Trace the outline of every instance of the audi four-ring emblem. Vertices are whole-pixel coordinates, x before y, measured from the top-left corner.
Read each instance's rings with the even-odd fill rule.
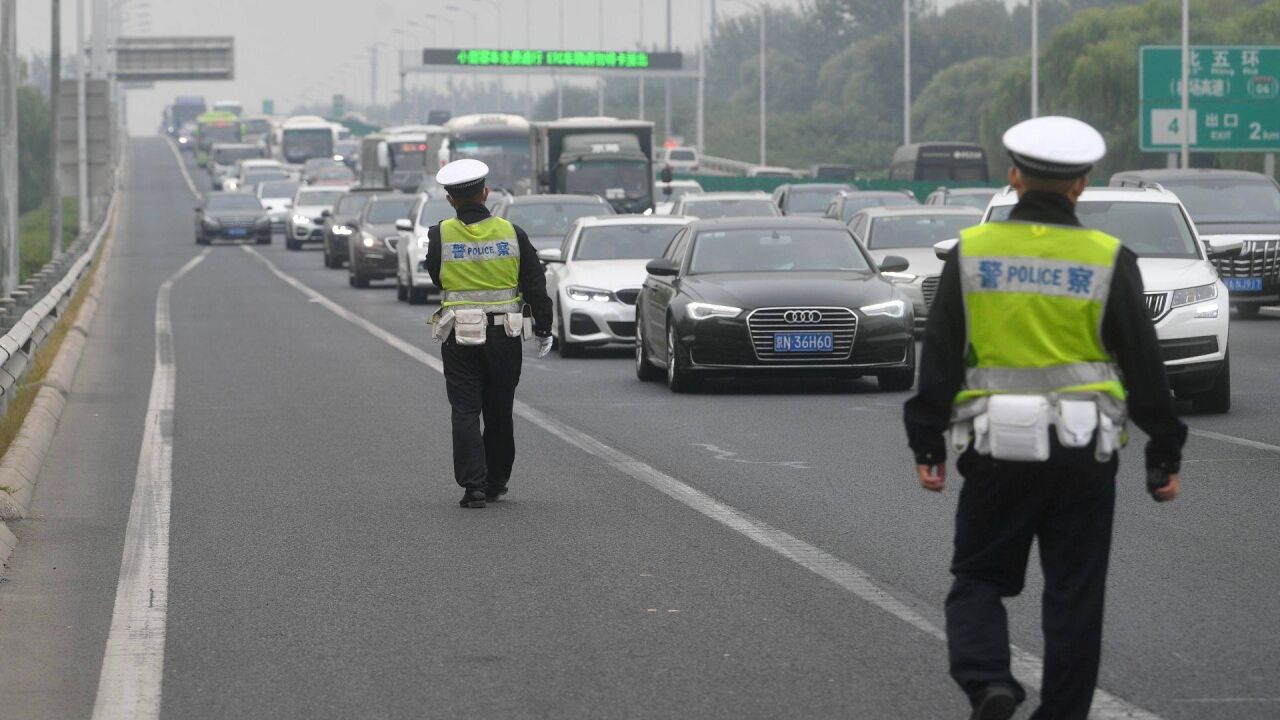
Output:
[[[819,310],[788,310],[783,315],[783,320],[789,324],[813,324],[820,323],[824,317]]]

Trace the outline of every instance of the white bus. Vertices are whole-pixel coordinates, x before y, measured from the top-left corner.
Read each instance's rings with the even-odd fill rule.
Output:
[[[293,116],[281,124],[279,149],[281,158],[287,164],[300,165],[313,158],[333,157],[335,145],[339,138],[337,126],[317,116]]]

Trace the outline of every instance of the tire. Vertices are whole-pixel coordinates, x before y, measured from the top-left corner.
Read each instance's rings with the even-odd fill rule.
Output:
[[[358,289],[366,289],[370,287],[370,279],[366,276],[352,271],[349,275],[349,281],[352,286]]]
[[[1257,317],[1262,306],[1256,303],[1242,303],[1235,305],[1237,316],[1242,319],[1251,319]]]
[[[288,250],[295,251],[300,250],[300,243],[291,238],[287,237],[286,240],[286,247]]]
[[[687,393],[695,391],[698,386],[698,381],[689,370],[673,326],[669,321],[667,331],[668,357],[666,377],[668,388],[675,393]]]
[[[574,358],[581,357],[583,353],[582,348],[566,341],[566,327],[562,317],[556,339],[557,348],[562,358]]]
[[[1231,407],[1231,391],[1229,352],[1225,357],[1222,365],[1211,389],[1202,393],[1197,393],[1191,397],[1192,408],[1196,413],[1211,414],[1224,414],[1229,412]]]
[[[877,376],[877,382],[880,389],[886,392],[902,392],[909,391],[915,384],[915,344],[913,340],[907,354],[908,368],[885,372]]]
[[[408,288],[408,302],[412,305],[417,305],[426,304],[429,299],[430,292],[428,288],[419,288],[411,284]]]
[[[201,235],[196,235],[195,241],[197,245],[210,245],[211,243],[209,239]]]
[[[663,378],[663,371],[649,361],[642,330],[640,318],[637,314],[635,361],[635,370],[638,379],[643,382],[657,381]]]
[[[268,236],[264,238],[257,238],[254,242],[258,245],[270,245],[272,242],[272,236]]]

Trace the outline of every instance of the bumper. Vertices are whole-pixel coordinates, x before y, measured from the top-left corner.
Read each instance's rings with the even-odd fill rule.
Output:
[[[692,370],[733,374],[841,375],[848,376],[871,375],[914,368],[914,330],[908,319],[859,316],[852,346],[846,356],[835,353],[828,355],[810,354],[764,359],[759,357],[746,321],[740,318],[711,318],[699,321],[685,321],[680,324],[681,344],[688,349]]]
[[[1218,299],[1174,309],[1158,322],[1155,327],[1171,386],[1177,392],[1196,392],[1209,389],[1226,357],[1228,346],[1230,305],[1237,300],[1233,295],[1229,301],[1226,292],[1220,292]],[[1216,317],[1196,317],[1197,312],[1205,314],[1216,309]]]
[[[408,283],[417,288],[436,288],[435,283],[428,272],[420,267],[427,257],[428,249],[416,248],[409,251],[408,258]]]
[[[221,228],[215,229],[205,228],[202,232],[203,237],[208,240],[251,241],[262,239],[270,240],[271,236],[271,230],[270,226],[254,228]]]
[[[352,270],[371,278],[391,278],[396,276],[397,268],[397,255],[385,248],[367,249],[362,246],[352,246],[350,257]]]
[[[911,303],[914,317],[914,328],[917,333],[923,332],[928,316],[928,306],[923,289],[923,277],[919,277],[912,282],[896,284],[895,286],[901,295],[903,299]]]
[[[561,303],[559,321],[568,323],[562,330],[565,338],[572,343],[585,345],[634,344],[636,325],[635,306],[615,301],[605,302],[578,301],[567,298],[562,293],[557,300]]]
[[[285,233],[287,237],[297,242],[323,242],[324,237],[322,227],[310,224],[296,224],[291,221],[286,223]]]

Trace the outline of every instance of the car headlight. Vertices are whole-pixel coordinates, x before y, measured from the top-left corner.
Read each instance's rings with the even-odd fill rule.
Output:
[[[428,249],[430,242],[428,236],[423,236],[418,238],[417,245],[419,249]]]
[[[578,301],[605,302],[609,302],[613,300],[614,296],[612,292],[606,290],[575,286],[566,287],[566,293],[570,299]]]
[[[351,227],[344,225],[334,225],[332,228],[332,234],[339,236],[349,236],[353,234],[353,230]]]
[[[306,215],[300,214],[295,214],[292,219],[295,224],[306,224],[310,223],[310,217]]]
[[[700,320],[715,317],[724,317],[728,318],[735,317],[742,312],[741,308],[730,306],[699,302],[691,302],[687,307],[688,313],[691,318],[695,320]]]
[[[378,243],[378,239],[374,236],[367,233],[362,233],[361,242],[367,248],[374,248]]]
[[[203,218],[203,224],[208,227],[218,227],[220,223],[216,218],[206,217]]]
[[[186,144],[190,141],[185,137],[181,137],[177,140],[179,144]]]
[[[896,284],[912,283],[919,277],[915,274],[903,272],[881,272],[882,276]]]
[[[1219,309],[1217,303],[1207,303],[1194,308],[1194,319],[1215,319],[1219,317]]]
[[[1216,283],[1206,285],[1175,290],[1172,294],[1171,303],[1171,308],[1175,308],[1200,302],[1207,300],[1216,299],[1217,295]]]
[[[859,308],[862,313],[868,316],[883,316],[893,318],[900,318],[904,317],[906,309],[906,304],[901,300],[892,300],[884,302],[870,305]]]

